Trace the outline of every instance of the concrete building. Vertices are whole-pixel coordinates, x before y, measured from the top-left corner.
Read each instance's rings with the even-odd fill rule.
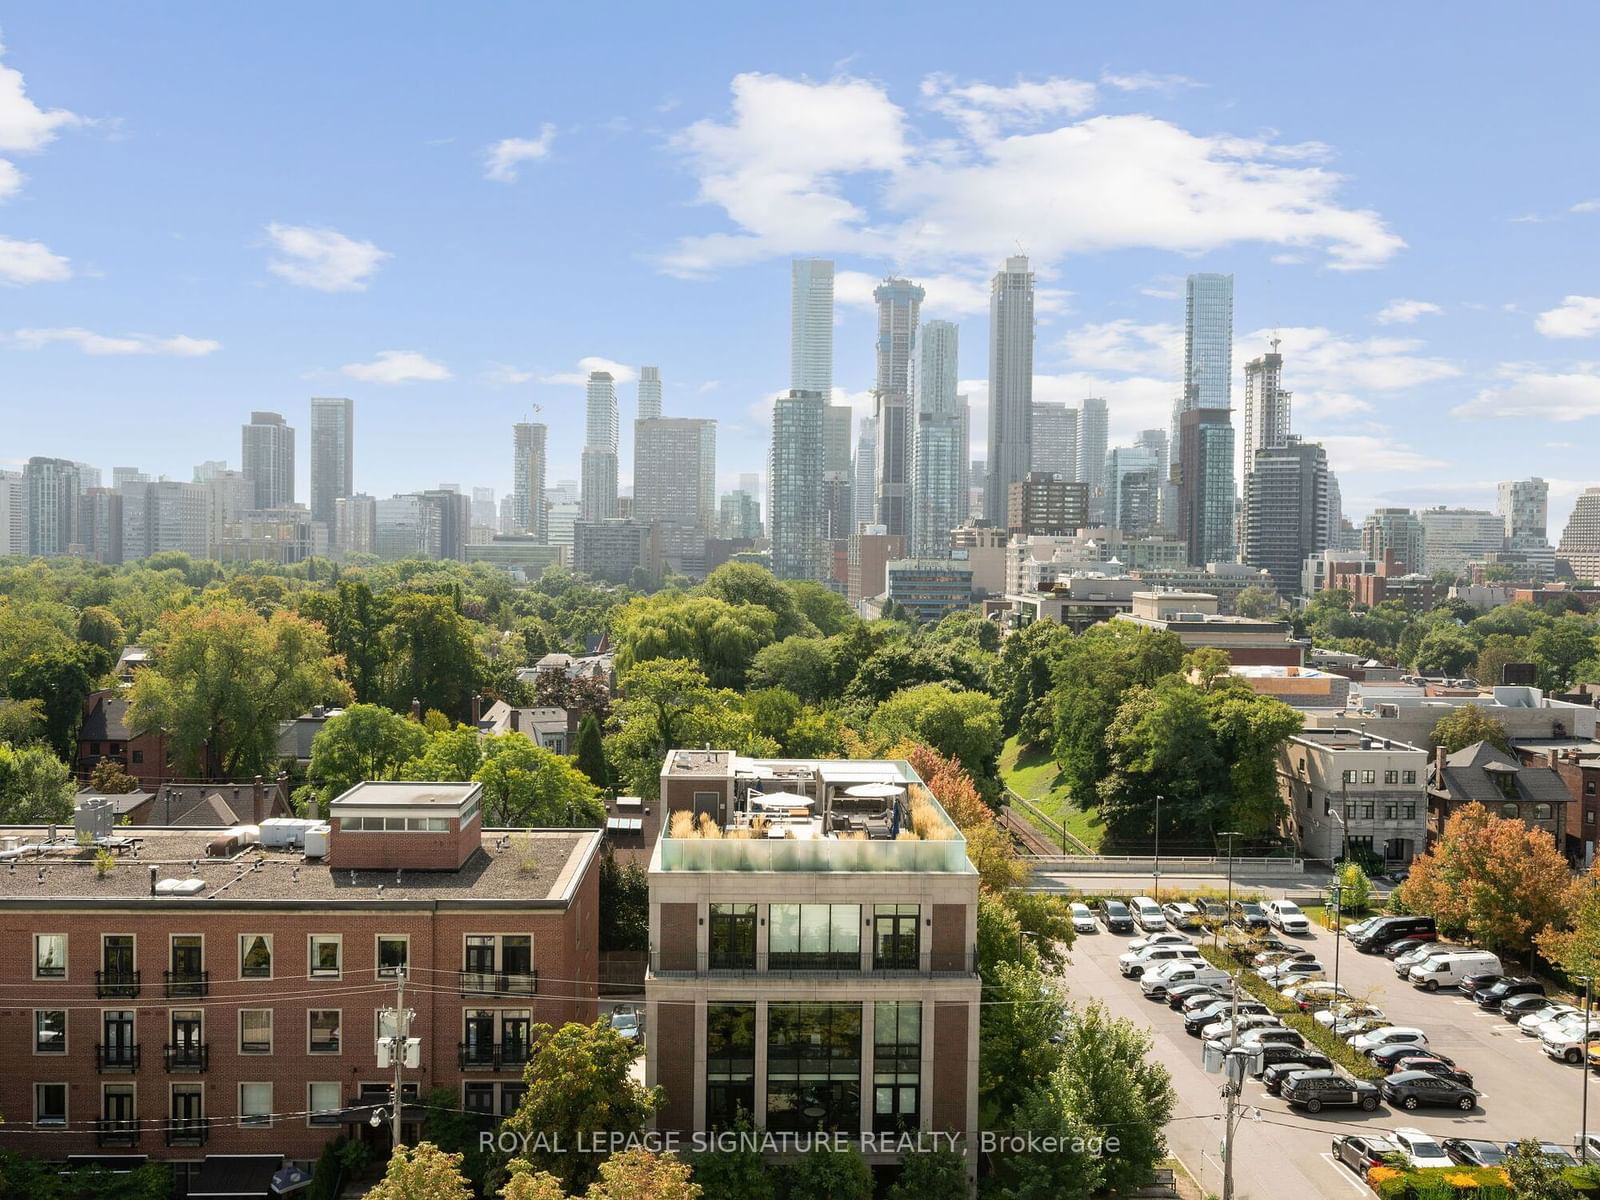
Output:
[[[646,1082],[665,1093],[653,1122],[659,1132],[728,1129],[742,1110],[755,1126],[779,1140],[830,1132],[856,1138],[874,1167],[898,1161],[896,1139],[908,1133],[957,1135],[967,1148],[976,1141],[980,982],[976,974],[977,878],[959,833],[930,791],[904,761],[747,760],[726,750],[670,751],[662,770],[660,803],[668,819],[649,864],[651,958],[646,979]],[[721,838],[691,836],[695,817],[725,832]]]
[[[758,499],[741,490],[725,494],[721,497],[719,519],[719,536],[726,540],[756,539],[762,535],[761,508]]]
[[[908,532],[913,556],[939,557],[948,552],[950,531],[964,521],[967,508],[968,473],[967,414],[957,390],[958,366],[958,327],[949,321],[927,321],[919,328],[912,356],[913,376],[910,525]]]
[[[1523,766],[1543,766],[1555,771],[1567,788],[1571,800],[1566,809],[1565,841],[1568,857],[1580,871],[1590,869],[1595,861],[1597,832],[1600,827],[1600,743],[1592,738],[1566,738],[1562,739],[1514,739],[1511,747]]]
[[[973,600],[973,571],[967,563],[951,558],[906,558],[889,561],[886,567],[886,599],[906,609],[919,624],[935,624],[945,616],[971,607]]]
[[[252,412],[250,422],[241,428],[242,448],[241,467],[244,474],[252,480],[255,489],[254,508],[267,509],[292,505],[295,500],[295,432],[277,412]]]
[[[1107,527],[1135,535],[1148,533],[1158,524],[1161,486],[1160,456],[1147,446],[1115,447],[1107,455],[1105,472],[1104,522]]]
[[[1388,600],[1400,601],[1410,613],[1428,612],[1439,603],[1444,594],[1430,575],[1402,572],[1394,548],[1386,548],[1381,559],[1355,557],[1336,550],[1323,550],[1306,558],[1302,569],[1299,595],[1307,599],[1326,589],[1342,589],[1350,592],[1353,605],[1369,609]]]
[[[877,425],[875,417],[862,417],[857,424],[856,447],[853,464],[853,502],[855,517],[855,529],[876,523],[876,477]]]
[[[1032,409],[1032,436],[1030,471],[1063,476],[1070,480],[1081,480],[1078,450],[1078,411],[1065,403],[1034,401]]]
[[[225,563],[243,563],[264,562],[282,565],[300,562],[314,555],[326,556],[330,551],[326,527],[312,520],[308,508],[297,505],[286,508],[263,510],[249,509],[224,526],[222,536],[214,548],[216,558]]]
[[[830,259],[793,259],[791,266],[791,389],[817,392],[827,398],[832,394],[833,331],[834,319],[834,264]]]
[[[334,553],[341,559],[351,554],[375,554],[377,545],[377,501],[370,495],[359,493],[336,501],[335,512]]]
[[[549,541],[548,505],[545,496],[548,428],[544,423],[520,422],[513,425],[513,469],[512,518],[514,529],[506,532],[525,532],[542,541]]]
[[[1151,525],[1164,531],[1171,531],[1176,527],[1177,515],[1176,491],[1171,482],[1170,440],[1167,431],[1159,429],[1147,429],[1139,432],[1135,440],[1135,446],[1145,450],[1154,457],[1156,463],[1155,480],[1155,500]]]
[[[139,561],[161,551],[177,550],[197,559],[211,558],[212,485],[162,480],[143,484],[128,484],[122,488],[122,550],[125,561]],[[254,494],[261,494],[259,481],[254,482]]]
[[[1141,591],[1133,593],[1131,611],[1112,617],[1149,629],[1175,634],[1187,652],[1202,647],[1224,650],[1232,664],[1243,666],[1260,665],[1303,666],[1305,645],[1293,638],[1292,627],[1286,622],[1220,615],[1215,596],[1199,593]]]
[[[847,586],[847,600],[859,613],[861,602],[884,594],[887,587],[887,569],[889,562],[903,557],[905,553],[905,540],[902,536],[889,534],[880,526],[869,525],[850,537],[848,549]]]
[[[1248,362],[1245,367],[1245,390],[1242,444],[1242,463],[1247,477],[1255,469],[1256,451],[1286,446],[1290,432],[1292,393],[1282,387],[1282,356],[1277,351],[1278,339],[1273,338],[1273,351]]]
[[[953,557],[960,558],[971,568],[973,591],[980,595],[1002,595],[1006,590],[1006,554],[1009,538],[1005,530],[978,523],[966,523],[952,530],[947,543]]]
[[[659,578],[655,539],[650,526],[629,519],[613,518],[598,522],[579,520],[573,524],[573,567],[576,571],[607,582],[626,584],[634,582],[634,572],[642,569],[649,580]]]
[[[825,397],[819,392],[792,390],[774,401],[768,468],[769,484],[768,525],[774,574],[779,578],[822,581],[828,575],[822,513],[821,467],[823,446]]]
[[[1188,407],[1180,416],[1180,457],[1176,483],[1178,491],[1178,534],[1188,547],[1189,561],[1194,565],[1235,559],[1234,433],[1228,409],[1205,406]]]
[[[1423,569],[1430,574],[1444,570],[1461,574],[1470,562],[1481,561],[1489,554],[1503,548],[1503,519],[1488,511],[1440,506],[1423,510],[1419,517],[1423,533]]]
[[[1098,398],[1088,398],[1081,402],[1078,417],[1078,480],[1086,484],[1088,491],[1088,512],[1090,520],[1098,525],[1104,523],[1105,465],[1109,442],[1109,417],[1105,400]]]
[[[662,384],[659,366],[641,366],[638,380],[636,420],[656,419],[662,416]]]
[[[18,557],[26,554],[28,549],[28,537],[26,493],[22,472],[0,470],[0,557]]]
[[[551,545],[530,534],[495,534],[485,542],[469,544],[465,547],[465,561],[487,563],[529,580],[537,579],[549,567],[562,564],[564,548]]]
[[[353,402],[350,398],[313,397],[310,402],[310,510],[312,518],[332,531],[336,521],[335,500],[353,495]]]
[[[583,520],[593,522],[603,521],[618,516],[618,461],[619,415],[615,383],[611,373],[593,370],[589,375],[586,387],[586,439],[581,458],[581,502]]]
[[[88,488],[81,495],[80,522],[80,544],[82,554],[90,560],[111,565],[120,564],[123,560],[123,497],[115,488]],[[0,480],[0,489],[5,486]]]
[[[436,521],[437,509],[416,493],[396,495],[376,501],[374,507],[374,553],[382,559],[395,560],[414,557],[440,558],[439,530]]]
[[[428,489],[420,494],[423,503],[433,509],[432,521],[437,530],[437,545],[435,557],[463,562],[471,525],[471,501],[459,492],[446,488]]]
[[[1045,619],[1066,626],[1074,633],[1080,633],[1089,627],[1132,611],[1134,592],[1149,586],[1145,580],[1126,576],[1074,575],[1052,581],[1048,586],[1008,592],[1005,598],[1011,607],[1012,620],[1019,628]]]
[[[1286,435],[1279,445],[1258,447],[1245,482],[1245,499],[1241,558],[1249,567],[1269,572],[1280,595],[1295,596],[1307,558],[1329,545],[1330,533],[1327,457],[1321,444],[1303,442],[1295,435]]]
[[[643,522],[660,522],[707,534],[714,529],[716,518],[716,421],[712,419],[659,417],[635,421],[634,519]]]
[[[1231,274],[1192,273],[1186,279],[1184,367],[1185,407],[1231,409],[1231,356],[1233,345],[1233,278]]]
[[[1518,481],[1503,481],[1498,484],[1498,501],[1497,510],[1503,521],[1503,534],[1509,545],[1516,538],[1529,537],[1543,540],[1547,537],[1549,484],[1541,477]]]
[[[26,553],[31,556],[58,556],[67,554],[72,546],[78,543],[82,486],[79,466],[68,460],[36,456],[29,459],[22,472],[23,508],[26,520]]]
[[[1089,487],[1087,483],[1070,481],[1064,477],[1031,472],[1026,479],[1011,484],[1006,513],[1006,528],[1011,536],[1070,536],[1088,525]]]
[[[823,535],[830,542],[843,543],[856,526],[851,437],[853,413],[850,406],[828,403],[824,409],[821,492],[823,516]],[[759,496],[759,487],[754,487],[751,494]]]
[[[1341,712],[1347,707],[1351,681],[1348,676],[1324,671],[1308,666],[1256,665],[1244,666],[1234,665],[1229,668],[1231,675],[1241,680],[1256,693],[1277,699],[1293,708]]]
[[[1278,776],[1286,833],[1297,840],[1304,858],[1325,861],[1356,855],[1371,858],[1394,870],[1404,868],[1427,846],[1428,809],[1425,775],[1428,767],[1428,751],[1416,745],[1366,733],[1363,729],[1340,726],[1326,729],[1310,729],[1288,739],[1278,750]]]
[[[1578,497],[1562,536],[1557,552],[1557,559],[1565,563],[1580,582],[1600,581],[1600,486],[1585,489]]]
[[[989,400],[986,499],[985,518],[997,526],[1005,519],[1011,485],[1024,481],[1032,468],[1032,433],[1035,315],[1035,279],[1026,256],[1010,256],[991,282],[989,344]]]
[[[909,535],[912,424],[911,417],[912,346],[919,324],[920,305],[926,291],[907,279],[889,277],[873,291],[878,313],[874,396],[876,428],[876,521],[896,535]]]

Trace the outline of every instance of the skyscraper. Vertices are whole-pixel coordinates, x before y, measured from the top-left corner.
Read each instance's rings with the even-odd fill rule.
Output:
[[[295,460],[294,431],[279,413],[252,411],[250,423],[242,426],[242,472],[252,480],[255,491],[255,509],[287,508],[295,502]]]
[[[1235,476],[1231,422],[1231,364],[1233,317],[1233,276],[1198,272],[1186,280],[1184,380],[1174,424],[1177,444],[1169,444],[1169,460],[1179,464],[1174,482],[1179,489],[1179,525],[1189,533],[1189,561],[1198,565],[1232,559],[1236,530],[1220,533],[1212,523],[1225,511],[1231,528],[1235,509]],[[1208,443],[1192,456],[1183,442],[1193,426]],[[1230,451],[1226,464],[1216,461],[1215,452],[1225,439]],[[1223,415],[1193,422],[1187,418],[1195,409]],[[1218,430],[1223,424],[1229,426],[1226,436]]]
[[[823,580],[827,573],[821,497],[821,475],[825,398],[821,392],[793,389],[774,401],[768,468],[769,478],[768,526],[773,572],[779,579]]]
[[[1131,447],[1118,447],[1109,451],[1106,457],[1104,497],[1106,526],[1130,534],[1147,534],[1156,525],[1159,502],[1160,456],[1144,444]]]
[[[1549,484],[1541,478],[1534,478],[1518,481],[1503,481],[1498,484],[1498,510],[1504,521],[1504,535],[1509,543],[1516,538],[1536,538],[1542,541],[1547,537]]]
[[[159,480],[154,482],[125,484],[122,489],[122,553],[126,561],[137,561],[162,551],[177,550],[196,558],[205,558],[221,545],[222,533],[213,538],[212,505],[212,484]],[[260,485],[258,479],[249,486],[258,491]]]
[[[324,524],[331,533],[335,523],[335,500],[353,494],[353,401],[347,398],[313,397],[311,401],[310,452],[310,507],[313,520]]]
[[[853,502],[856,532],[863,526],[876,523],[876,486],[877,422],[875,417],[862,417],[857,423],[857,437],[853,471]]]
[[[874,298],[878,307],[878,333],[876,347],[875,412],[877,427],[876,477],[877,499],[877,522],[884,525],[891,536],[907,534],[910,475],[910,399],[911,351],[919,321],[920,306],[925,290],[905,279],[890,277],[875,289]]]
[[[951,530],[964,522],[967,506],[965,487],[968,450],[965,411],[957,392],[959,338],[956,324],[936,319],[920,325],[913,353],[913,396],[910,546],[910,557],[947,558]]]
[[[476,527],[492,530],[497,530],[498,517],[495,492],[494,488],[472,487],[472,523]]]
[[[1026,480],[1032,461],[1032,395],[1034,340],[1034,278],[1026,256],[1012,256],[992,279],[990,305],[989,387],[989,415],[985,517],[998,526],[1006,522],[1010,484]]]
[[[1134,444],[1151,452],[1156,458],[1156,476],[1155,509],[1151,517],[1151,525],[1171,529],[1176,523],[1176,506],[1175,493],[1170,481],[1169,439],[1167,431],[1160,428],[1141,430]]]
[[[1033,406],[1032,425],[1031,466],[1033,471],[1064,476],[1072,480],[1079,480],[1078,445],[1078,412],[1064,403],[1034,401]]]
[[[1185,407],[1231,408],[1231,359],[1233,332],[1233,275],[1198,273],[1188,276],[1186,286],[1185,341]]]
[[[1282,356],[1275,350],[1279,342],[1276,337],[1272,341],[1274,350],[1246,363],[1242,464],[1247,476],[1254,468],[1254,455],[1257,450],[1277,448],[1284,445],[1289,434],[1292,394],[1282,387]]]
[[[1558,558],[1567,562],[1577,580],[1581,582],[1600,580],[1600,487],[1588,487],[1578,496],[1572,513],[1564,530],[1557,553]]]
[[[0,470],[0,557],[13,557],[25,555],[28,550],[28,533],[24,483],[22,472]]]
[[[1197,565],[1234,561],[1234,497],[1233,487],[1234,433],[1227,409],[1196,407],[1183,412],[1180,429],[1180,447],[1178,532],[1187,545],[1190,562]]]
[[[1086,398],[1081,403],[1078,418],[1078,463],[1077,478],[1088,485],[1090,516],[1091,522],[1098,522],[1105,507],[1105,463],[1108,447],[1109,428],[1106,401],[1101,398]]]
[[[822,465],[822,499],[824,511],[824,537],[831,541],[847,539],[855,527],[851,432],[853,413],[850,406],[830,404],[825,405]]]
[[[542,423],[523,422],[514,425],[512,518],[516,531],[531,534],[542,544],[550,544],[545,493],[547,442],[548,427]]]
[[[618,465],[619,411],[614,379],[607,371],[594,371],[589,374],[586,396],[586,440],[581,459],[581,503],[583,520],[595,522],[618,516]]]
[[[1487,556],[1504,548],[1503,521],[1496,515],[1483,510],[1439,506],[1423,510],[1419,516],[1423,532],[1423,570],[1429,573],[1445,570],[1461,573],[1468,563],[1487,561]]]
[[[1280,596],[1293,597],[1299,593],[1305,559],[1328,547],[1329,521],[1328,471],[1326,453],[1320,444],[1302,442],[1298,437],[1288,434],[1280,445],[1256,449],[1242,524],[1243,534],[1240,557],[1250,568],[1268,571]]]
[[[26,516],[26,553],[32,556],[57,556],[66,554],[71,546],[79,541],[79,529],[81,494],[80,475],[77,465],[68,460],[36,456],[29,459],[23,469],[23,497]]]
[[[642,420],[657,418],[662,415],[662,386],[658,366],[641,366],[638,386],[638,406],[637,418]]]
[[[834,262],[822,259],[797,259],[792,262],[791,323],[791,388],[817,392],[831,398],[832,382],[834,296]]]
[[[708,535],[715,527],[716,421],[708,419],[659,417],[635,422],[635,452],[633,518],[642,523],[660,522]]]
[[[1363,558],[1382,561],[1387,551],[1393,551],[1395,563],[1402,573],[1421,573],[1424,569],[1424,532],[1421,522],[1411,508],[1381,507],[1374,510],[1363,522],[1360,547]]]

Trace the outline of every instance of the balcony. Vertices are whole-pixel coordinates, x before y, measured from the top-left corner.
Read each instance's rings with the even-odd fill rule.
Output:
[[[140,1063],[140,1046],[136,1043],[130,1044],[123,1043],[114,1045],[96,1044],[96,1065],[98,1073],[131,1073],[138,1070]]]
[[[180,1118],[174,1117],[169,1122],[166,1129],[166,1142],[168,1146],[196,1147],[205,1145],[209,1138],[209,1128],[210,1122],[208,1118]]]
[[[520,1071],[529,1059],[529,1042],[512,1042],[508,1043],[458,1043],[458,1064],[461,1071]]]
[[[537,971],[515,972],[495,971],[461,970],[458,974],[461,995],[530,996],[537,992]]]
[[[137,1146],[141,1133],[139,1120],[129,1118],[108,1118],[96,1120],[94,1126],[97,1146],[104,1148],[133,1148]]]
[[[187,999],[205,997],[209,991],[209,971],[169,971],[164,972],[166,997]]]
[[[136,970],[130,971],[96,971],[96,995],[100,998],[135,998],[141,993],[140,972]]]
[[[722,956],[699,955],[697,968],[676,965],[664,970],[661,951],[652,951],[649,957],[649,974],[657,979],[696,979],[713,973],[719,977],[788,979],[797,981],[820,980],[869,980],[918,978],[927,979],[960,979],[972,977],[976,972],[976,950],[949,955],[936,952],[930,955],[930,967],[925,971],[915,962],[897,957],[871,961],[871,965],[863,970],[858,954],[777,953],[768,955],[765,968],[750,965],[747,958],[743,966],[729,966]]]
[[[209,1065],[209,1043],[176,1045],[166,1044],[164,1048],[165,1068],[168,1073],[198,1073],[206,1071]]]

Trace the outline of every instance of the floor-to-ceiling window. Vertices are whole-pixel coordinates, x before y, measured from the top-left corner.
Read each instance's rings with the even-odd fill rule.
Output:
[[[860,1004],[769,1003],[768,1010],[767,1075],[767,1128],[775,1132],[836,1131],[855,1133],[860,1130],[860,1093],[862,1012]]]

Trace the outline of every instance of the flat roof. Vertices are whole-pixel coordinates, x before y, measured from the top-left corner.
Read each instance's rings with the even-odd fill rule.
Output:
[[[362,781],[331,801],[330,812],[335,815],[343,808],[380,807],[384,808],[409,807],[463,809],[482,792],[482,784],[473,782]]]
[[[1428,753],[1424,748],[1357,729],[1341,727],[1337,728],[1307,729],[1291,737],[1290,741],[1300,741],[1321,746],[1333,750],[1374,750],[1403,752]],[[1364,748],[1361,744],[1364,740],[1372,744]]]

